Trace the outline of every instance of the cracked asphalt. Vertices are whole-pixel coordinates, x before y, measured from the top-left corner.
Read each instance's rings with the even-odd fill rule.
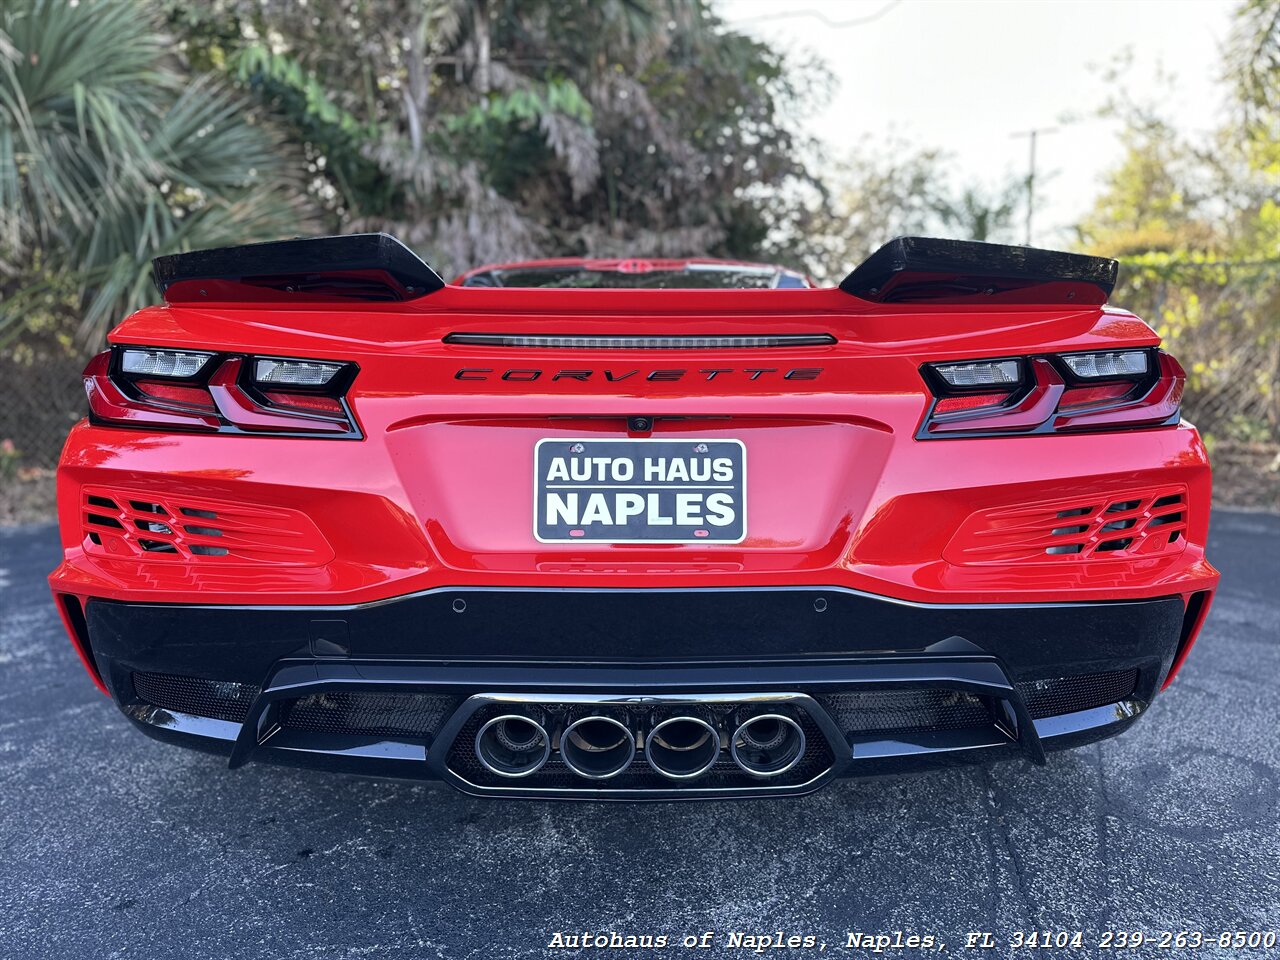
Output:
[[[1111,956],[1096,945],[1104,930],[1280,930],[1280,745],[1280,516],[1221,511],[1215,513],[1210,555],[1225,577],[1210,620],[1183,676],[1136,727],[1116,740],[1053,756],[1047,769],[1015,762],[893,779],[835,784],[813,796],[790,800],[638,805],[492,801],[414,784],[349,779],[262,765],[229,772],[219,759],[158,744],[134,732],[85,677],[57,620],[43,579],[58,559],[55,530],[46,524],[0,530],[0,957],[391,957],[502,958],[541,955],[556,931],[667,935],[670,955],[755,955],[726,948],[729,933],[815,935],[835,955],[865,955],[845,947],[850,931],[934,935],[952,956],[977,956],[963,944],[967,932],[990,931],[1000,946],[985,956]],[[1085,932],[1084,948],[1011,952],[1009,938],[1033,930]],[[679,938],[714,931],[713,948],[683,951]],[[1277,956],[1275,952],[1212,948],[1194,956]],[[577,955],[643,956],[644,951],[587,949]],[[768,950],[768,955],[807,956],[804,949]],[[1177,954],[1146,947],[1127,956]]]

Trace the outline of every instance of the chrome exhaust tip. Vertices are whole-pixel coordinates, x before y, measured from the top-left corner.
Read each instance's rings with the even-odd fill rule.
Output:
[[[714,765],[720,754],[721,740],[715,728],[705,720],[689,716],[676,716],[660,722],[651,729],[645,739],[645,756],[650,767],[662,776],[675,780],[690,780],[703,775]]]
[[[594,715],[580,718],[567,726],[561,735],[560,756],[566,767],[581,777],[598,780],[609,779],[621,773],[631,764],[636,752],[635,738],[628,727],[620,721],[611,717]]]
[[[517,714],[506,714],[491,719],[482,726],[475,736],[475,752],[481,764],[492,773],[506,778],[519,778],[535,773],[547,762],[551,751],[551,738],[541,723],[531,717]]]
[[[775,777],[788,771],[798,764],[804,753],[806,744],[804,731],[792,718],[779,714],[761,714],[745,720],[735,731],[731,744],[731,754],[738,767],[749,775],[762,778]]]

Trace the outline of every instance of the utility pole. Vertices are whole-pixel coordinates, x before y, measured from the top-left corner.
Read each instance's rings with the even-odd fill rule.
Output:
[[[1030,246],[1032,242],[1032,228],[1035,198],[1036,152],[1038,135],[1043,134],[1057,133],[1058,127],[1032,128],[1031,130],[1013,133],[1013,138],[1026,137],[1029,141],[1029,168],[1026,180],[1027,188],[1027,206],[1025,224],[1025,245]]]

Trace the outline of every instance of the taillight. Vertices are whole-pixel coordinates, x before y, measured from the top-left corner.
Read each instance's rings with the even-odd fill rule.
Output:
[[[1082,380],[1090,381],[1139,378],[1147,373],[1150,365],[1150,354],[1144,350],[1128,350],[1063,354],[1059,358],[1062,362],[1074,375]]]
[[[342,413],[342,406],[340,401],[331,397],[300,394],[289,394],[276,391],[267,391],[262,395],[273,404],[317,412],[327,413],[336,415]]]
[[[1127,396],[1133,389],[1133,384],[1125,382],[1119,382],[1092,386],[1085,386],[1070,388],[1065,391],[1061,400],[1060,409],[1065,410],[1072,408],[1091,406],[1098,403],[1114,401]]]
[[[214,357],[213,354],[171,350],[153,349],[137,349],[127,348],[119,352],[119,367],[124,374],[135,376],[151,376],[168,378],[187,379],[197,376]]]
[[[319,436],[360,438],[346,395],[358,369],[352,363],[281,358],[262,358],[157,348],[118,347],[93,357],[83,375],[94,422],[228,433]]]
[[[213,413],[212,399],[207,388],[149,381],[136,381],[135,386],[147,399],[200,408]]]
[[[1143,349],[1112,350],[1041,356],[926,364],[921,373],[935,398],[916,437],[921,439],[1046,433],[1177,424],[1185,373],[1175,359],[1162,351]]]
[[[933,372],[951,389],[988,388],[1003,386],[1014,387],[1021,383],[1023,378],[1023,361],[1019,359],[981,361],[939,364],[932,365]]]
[[[972,410],[978,408],[1001,405],[1009,396],[1008,392],[988,393],[943,397],[938,399],[933,409],[934,415]]]
[[[215,431],[223,425],[214,410],[211,396],[201,405],[180,403],[145,393],[141,387],[133,383],[129,374],[113,372],[113,367],[118,367],[118,358],[109,350],[91,359],[83,374],[92,419],[102,422],[143,426],[173,427],[185,429]],[[207,391],[201,391],[201,397],[207,397]]]

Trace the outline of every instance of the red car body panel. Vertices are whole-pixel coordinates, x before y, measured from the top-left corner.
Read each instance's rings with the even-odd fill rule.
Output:
[[[919,441],[916,436],[933,401],[919,371],[929,363],[1157,346],[1152,328],[1124,310],[1095,306],[877,304],[834,289],[670,291],[446,288],[418,300],[386,303],[187,303],[143,308],[111,332],[110,343],[338,361],[360,368],[346,397],[363,439],[204,434],[80,422],[70,433],[59,472],[59,513],[64,559],[50,579],[57,595],[128,603],[275,606],[364,604],[446,587],[653,589],[829,586],[917,604],[1030,604],[1205,597],[1163,685],[1185,661],[1219,577],[1206,558],[1211,474],[1201,437],[1187,424],[1127,430]],[[532,534],[533,446],[541,438],[630,437],[625,417],[655,418],[654,436],[742,440],[750,452],[746,540],[737,544],[540,543]],[[1077,503],[1152,502],[1170,490],[1185,498],[1185,528],[1177,541],[1094,555],[1049,555],[1006,538],[1010,551],[987,560],[982,545],[1011,523],[1005,511],[1052,515]],[[95,492],[113,502],[152,501],[235,516],[237,548],[219,557],[106,550],[87,539],[85,498]],[[518,349],[445,343],[445,335],[471,332],[570,336],[831,334],[834,344],[780,349],[632,350]],[[96,682],[103,686],[73,624],[67,624]]]

